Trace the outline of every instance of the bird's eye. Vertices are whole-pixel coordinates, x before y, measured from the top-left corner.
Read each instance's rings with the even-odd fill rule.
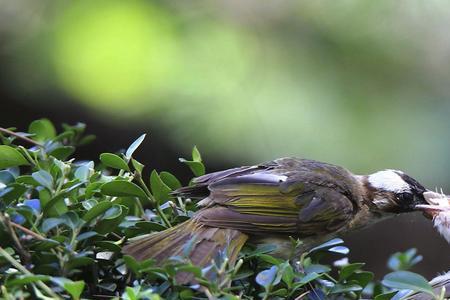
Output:
[[[413,199],[413,195],[410,193],[408,193],[404,192],[406,193],[401,193],[397,194],[397,196],[398,200],[404,203],[407,202],[411,202]]]

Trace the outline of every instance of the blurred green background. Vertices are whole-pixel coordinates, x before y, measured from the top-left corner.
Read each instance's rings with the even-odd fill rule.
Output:
[[[47,117],[56,122],[86,122],[99,139],[89,148],[82,150],[81,156],[93,158],[101,151],[113,151],[125,146],[142,132],[151,134],[141,159],[152,166],[177,172],[186,178],[188,173],[177,164],[176,157],[186,155],[194,143],[203,152],[209,171],[244,164],[251,164],[284,156],[306,157],[346,166],[355,173],[364,174],[386,168],[402,169],[431,188],[442,187],[450,194],[450,141],[449,137],[450,121],[450,4],[446,1],[263,1],[92,1],[0,0],[0,125],[24,128],[34,118]],[[419,215],[409,215],[347,237],[352,249],[352,259],[368,261],[370,269],[383,273],[388,253],[417,246],[426,259],[417,269],[429,277],[450,267],[449,247],[433,230],[430,223]]]

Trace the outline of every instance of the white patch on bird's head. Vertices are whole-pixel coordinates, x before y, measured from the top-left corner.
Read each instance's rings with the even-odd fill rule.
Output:
[[[409,185],[401,176],[403,172],[395,170],[383,170],[385,171],[380,171],[370,175],[369,174],[368,181],[372,187],[382,190],[396,193],[407,192],[411,190]]]

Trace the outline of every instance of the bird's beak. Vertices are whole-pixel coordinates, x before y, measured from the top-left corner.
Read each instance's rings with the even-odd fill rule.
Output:
[[[433,219],[435,215],[444,210],[443,208],[437,205],[421,204],[415,206],[415,209],[422,211],[424,216],[430,219]]]
[[[422,211],[425,217],[432,219],[436,216],[435,215],[450,208],[449,201],[450,200],[448,196],[442,193],[437,193],[432,191],[428,191],[423,194],[424,198],[428,204],[419,204],[415,206],[415,209]]]

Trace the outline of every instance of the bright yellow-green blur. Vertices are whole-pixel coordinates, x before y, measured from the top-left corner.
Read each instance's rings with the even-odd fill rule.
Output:
[[[139,103],[139,98],[149,92],[157,93],[176,71],[179,55],[171,18],[155,7],[141,1],[82,1],[73,3],[59,18],[55,25],[56,34],[54,48],[54,56],[55,66],[61,84],[67,91],[83,101],[100,108],[105,107],[109,110],[124,109]]]

